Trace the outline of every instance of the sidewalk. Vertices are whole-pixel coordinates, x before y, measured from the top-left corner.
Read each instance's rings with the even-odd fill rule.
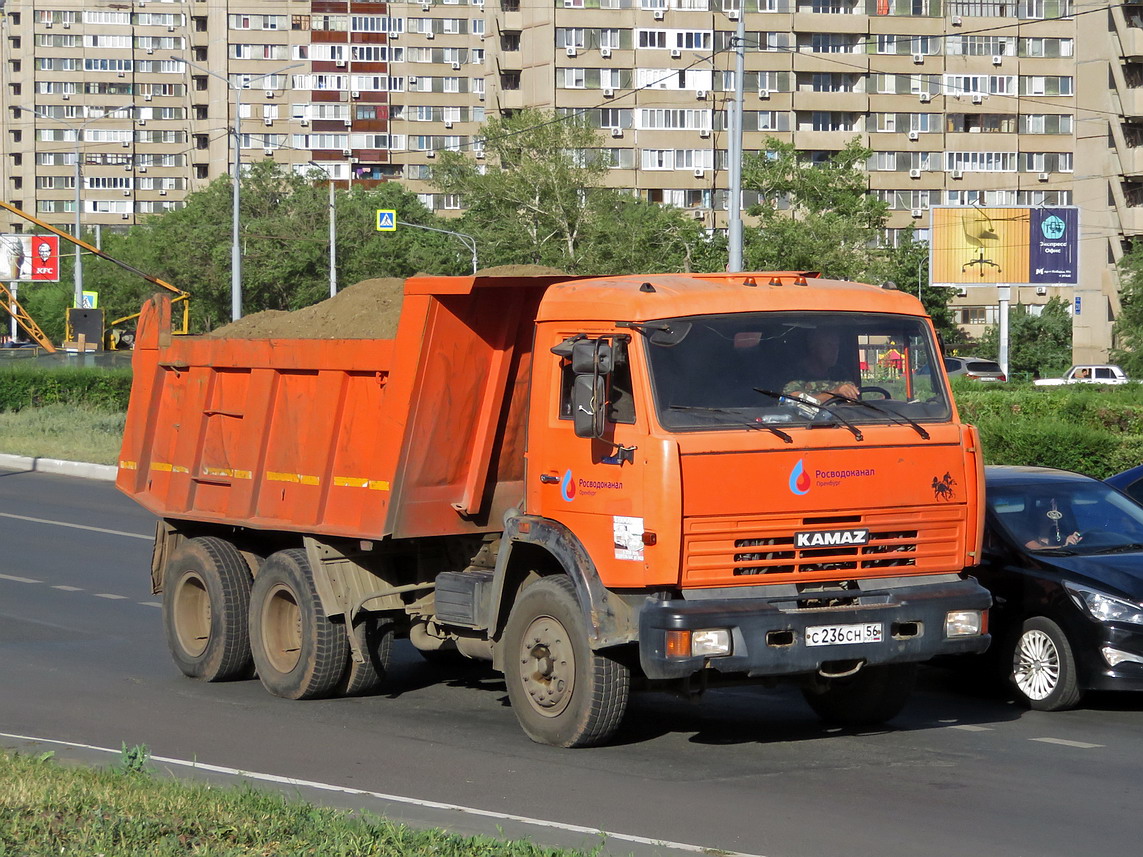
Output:
[[[55,474],[106,481],[115,481],[117,468],[113,466],[46,458],[24,456],[0,453],[0,469],[37,472]]]

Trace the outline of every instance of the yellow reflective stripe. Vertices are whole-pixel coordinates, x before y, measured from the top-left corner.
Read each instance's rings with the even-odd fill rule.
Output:
[[[266,471],[266,479],[269,481],[284,482],[308,485],[320,485],[320,477],[293,473]]]
[[[189,473],[189,470],[186,466],[176,465],[164,462],[152,462],[149,469],[162,472],[185,473]],[[131,466],[126,469],[136,469],[135,462],[130,462]]]
[[[345,487],[355,487],[386,491],[390,490],[390,482],[383,480],[371,480],[357,477],[339,476],[334,476],[333,480],[334,486]]]
[[[205,475],[219,477],[225,477],[237,479],[252,479],[252,471],[229,468],[220,468],[204,467],[203,471]],[[186,472],[185,468],[179,472]]]
[[[134,461],[120,460],[119,465],[120,469],[127,470],[137,470],[137,462]]]

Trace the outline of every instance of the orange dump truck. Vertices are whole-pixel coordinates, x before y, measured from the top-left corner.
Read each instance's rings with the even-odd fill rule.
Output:
[[[780,273],[569,277],[424,277],[408,279],[395,339],[241,339],[170,336],[170,301],[156,295],[140,318],[118,486],[159,517],[152,570],[173,658],[185,674],[212,681],[257,676],[271,693],[293,699],[368,692],[383,682],[394,637],[406,637],[425,654],[486,659],[504,674],[512,706],[531,739],[563,747],[601,743],[617,729],[633,688],[674,689],[691,694],[727,682],[794,680],[816,713],[835,722],[877,722],[898,713],[909,692],[918,661],[986,649],[988,594],[961,570],[977,561],[982,525],[982,461],[977,433],[958,419],[931,325],[917,299],[894,290]],[[822,339],[832,343],[832,369],[815,368]]]

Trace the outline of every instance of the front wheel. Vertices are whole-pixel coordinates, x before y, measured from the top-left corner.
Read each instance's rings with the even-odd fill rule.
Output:
[[[828,722],[846,726],[868,726],[881,724],[895,716],[902,710],[915,684],[917,665],[909,663],[872,666],[866,666],[853,675],[822,680],[803,690],[804,698],[817,715]]]
[[[1020,701],[1034,710],[1053,711],[1068,709],[1078,704],[1082,695],[1079,685],[1074,655],[1066,635],[1059,625],[1047,617],[1037,616],[1025,621],[1013,645],[1009,677],[1015,687]]]
[[[266,689],[276,696],[292,699],[310,699],[328,696],[336,689],[346,670],[349,657],[348,641],[343,625],[333,623],[324,613],[314,583],[305,550],[290,549],[277,552],[269,557],[261,569],[252,587],[249,620],[251,647],[259,678]]]
[[[602,744],[614,734],[624,715],[630,693],[630,673],[626,667],[589,647],[586,623],[571,580],[561,575],[541,579],[524,589],[512,609],[503,635],[505,675],[510,703],[525,733],[535,742],[560,747],[581,747]]]

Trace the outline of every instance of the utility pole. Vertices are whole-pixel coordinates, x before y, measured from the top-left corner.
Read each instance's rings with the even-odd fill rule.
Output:
[[[743,229],[741,205],[742,197],[742,169],[743,147],[745,18],[745,3],[740,0],[734,44],[735,61],[734,98],[729,106],[728,117],[729,134],[728,147],[728,258],[727,271],[733,273],[743,271]]]
[[[335,189],[333,177],[327,167],[311,160],[309,164],[323,171],[327,179],[329,192],[328,202],[329,216],[329,271],[330,297],[336,296],[337,292],[336,253],[336,220]]]
[[[241,140],[240,128],[241,90],[249,87],[252,81],[273,76],[285,71],[302,65],[302,63],[294,63],[269,72],[251,75],[242,75],[247,80],[241,85],[234,84],[229,78],[182,57],[171,55],[170,59],[181,62],[221,81],[234,92],[234,111],[232,131],[234,150],[232,168],[232,236],[231,259],[231,289],[232,321],[242,317],[242,259],[239,228],[240,224]]]
[[[99,116],[94,117],[83,123],[75,124],[44,113],[37,109],[18,105],[17,110],[25,111],[45,120],[57,122],[72,129],[76,135],[74,155],[75,159],[74,170],[74,238],[81,239],[82,217],[82,147],[84,131],[88,125],[123,111],[133,111],[137,105],[131,104],[109,110]],[[74,252],[74,308],[82,308],[83,280],[82,249],[80,244],[76,242]]]

